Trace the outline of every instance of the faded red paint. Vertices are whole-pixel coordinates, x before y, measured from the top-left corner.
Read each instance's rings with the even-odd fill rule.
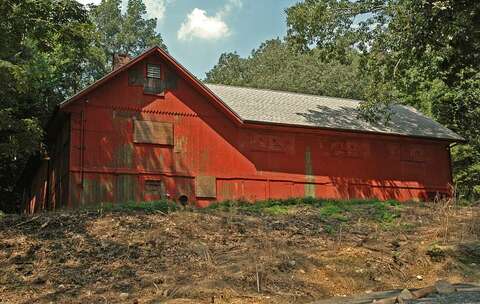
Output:
[[[191,76],[182,72],[182,68],[163,52],[152,51],[121,68],[116,75],[102,81],[77,96],[61,108],[60,112],[68,114],[67,122],[62,125],[69,129],[68,154],[68,186],[64,186],[62,198],[50,196],[48,205],[74,207],[102,202],[121,202],[126,200],[145,201],[155,200],[167,196],[176,200],[183,195],[200,207],[208,206],[211,202],[231,199],[262,200],[270,198],[282,198],[312,196],[324,198],[371,198],[407,200],[426,199],[433,193],[449,194],[451,181],[448,141],[400,136],[243,122]],[[176,88],[159,95],[144,94],[142,86],[129,86],[127,69],[133,64],[143,66],[147,63],[161,64],[164,70],[174,71],[180,75]],[[134,143],[134,119],[169,123],[173,124],[173,145]],[[45,183],[36,178],[24,200],[29,211],[45,207]],[[52,176],[53,172],[46,173],[44,169],[36,175]],[[198,197],[201,191],[208,193],[209,197]]]

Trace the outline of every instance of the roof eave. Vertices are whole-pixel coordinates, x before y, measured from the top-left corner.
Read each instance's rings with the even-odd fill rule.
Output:
[[[465,143],[468,141],[463,138],[445,138],[429,136],[412,135],[408,134],[394,133],[388,133],[375,131],[359,130],[352,129],[332,128],[313,126],[295,124],[291,124],[274,122],[261,121],[249,120],[242,120],[247,125],[272,126],[279,126],[296,128],[303,129],[318,130],[340,132],[347,133],[351,133],[373,135],[378,135],[395,137],[399,137],[420,139],[440,141],[451,143]]]

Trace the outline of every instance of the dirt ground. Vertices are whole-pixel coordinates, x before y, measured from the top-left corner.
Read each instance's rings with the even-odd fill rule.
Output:
[[[427,204],[409,203],[397,208],[398,216],[388,221],[374,219],[369,206],[357,206],[339,217],[311,206],[292,206],[285,212],[274,213],[210,210],[185,210],[168,213],[74,211],[38,214],[32,217],[7,215],[0,218],[0,303],[298,303],[306,303],[327,297],[400,288],[410,288],[430,285],[440,278],[454,282],[480,282],[480,206],[458,206],[444,202]]]

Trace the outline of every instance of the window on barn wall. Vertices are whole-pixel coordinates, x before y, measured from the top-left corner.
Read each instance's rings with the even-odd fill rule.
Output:
[[[162,80],[161,66],[157,64],[147,64],[147,68],[146,79],[144,87],[144,92],[150,94],[158,94],[163,93],[164,89],[165,89],[164,84]]]
[[[158,180],[146,180],[145,183],[145,192],[149,194],[158,195],[162,197],[165,197],[166,195],[165,185],[162,181]]]

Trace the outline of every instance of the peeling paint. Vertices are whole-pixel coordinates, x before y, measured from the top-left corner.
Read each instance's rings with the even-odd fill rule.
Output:
[[[83,184],[83,188],[81,192],[81,200],[80,198],[81,205],[95,204],[100,203],[106,201],[106,197],[108,192],[113,186],[109,183],[104,181],[100,181],[97,179],[84,179]]]
[[[186,152],[186,149],[188,141],[187,137],[183,136],[179,136],[175,138],[175,142],[174,151],[175,153],[179,153]]]
[[[223,199],[233,199],[233,196],[235,192],[235,186],[236,186],[233,182],[225,181],[224,181],[220,189],[220,194]]]
[[[116,196],[115,198],[118,203],[122,203],[136,200],[136,192],[138,188],[138,179],[136,175],[118,175],[116,179]]]
[[[313,174],[312,158],[311,154],[311,150],[309,146],[306,147],[305,156],[305,178],[306,182],[304,188],[305,186],[305,196],[308,197],[315,197],[315,178]]]

